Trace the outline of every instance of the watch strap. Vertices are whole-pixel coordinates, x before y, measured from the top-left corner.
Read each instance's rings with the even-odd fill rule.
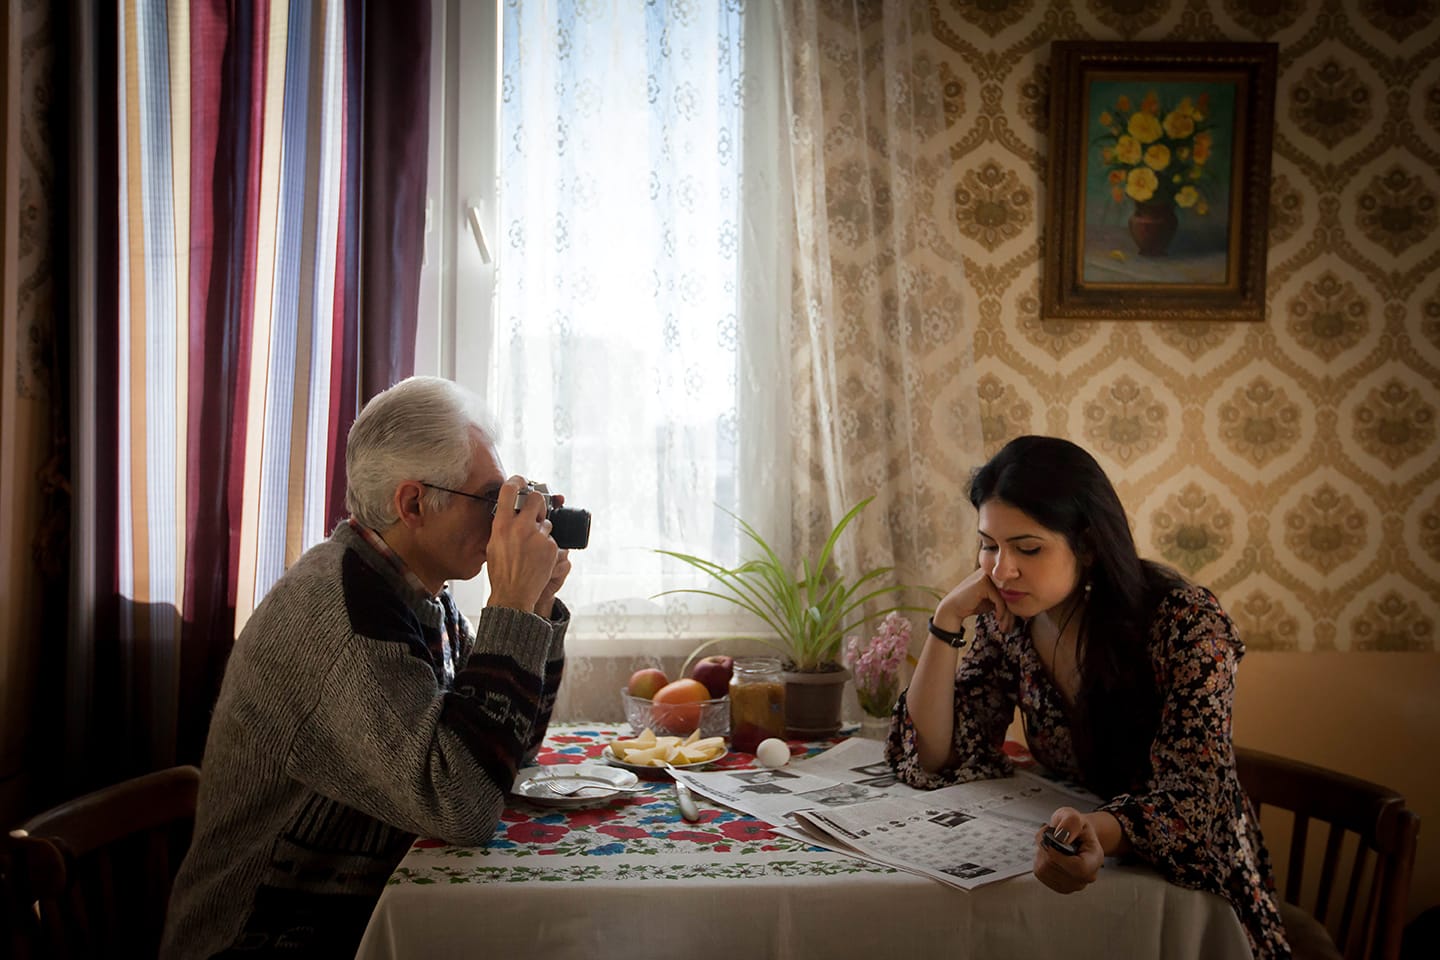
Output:
[[[965,631],[963,625],[955,632],[948,631],[938,627],[934,623],[932,616],[928,621],[928,628],[930,634],[954,648],[959,649],[965,647]]]

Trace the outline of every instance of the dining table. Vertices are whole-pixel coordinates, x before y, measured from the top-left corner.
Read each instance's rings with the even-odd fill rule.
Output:
[[[876,958],[928,956],[1002,958],[1221,960],[1251,957],[1245,933],[1229,903],[1216,895],[1173,885],[1144,865],[1108,862],[1097,881],[1078,894],[1059,895],[1028,873],[968,890],[776,832],[778,827],[699,797],[699,820],[682,820],[671,779],[642,779],[639,790],[593,802],[553,805],[511,795],[489,843],[462,847],[426,837],[416,841],[392,874],[370,918],[356,960],[475,956],[576,960],[654,958],[681,960],[735,960],[739,958]],[[535,762],[541,766],[601,762],[606,743],[631,735],[625,724],[552,724]],[[817,754],[838,742],[789,741],[793,760]],[[717,769],[756,767],[754,756],[733,751],[716,762]],[[1022,768],[1032,763],[1022,744],[1009,742],[1005,751]]]

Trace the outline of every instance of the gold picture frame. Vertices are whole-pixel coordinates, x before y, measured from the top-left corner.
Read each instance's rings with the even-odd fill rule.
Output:
[[[1042,319],[1193,320],[1259,321],[1264,319],[1268,213],[1277,47],[1268,43],[1106,43],[1065,41],[1052,44],[1047,211],[1041,305]]]

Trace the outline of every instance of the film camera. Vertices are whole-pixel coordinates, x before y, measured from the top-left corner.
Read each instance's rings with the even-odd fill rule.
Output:
[[[552,524],[551,535],[559,548],[566,549],[584,549],[588,544],[591,516],[588,510],[555,505],[552,494],[544,483],[531,482],[517,494],[516,505],[517,512],[527,495],[534,494],[543,498],[546,504],[546,517]]]

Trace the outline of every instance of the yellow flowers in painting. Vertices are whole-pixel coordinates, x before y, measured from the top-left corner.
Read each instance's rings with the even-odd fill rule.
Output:
[[[1203,189],[1213,149],[1213,135],[1207,122],[1208,94],[1183,98],[1171,106],[1162,105],[1158,94],[1151,90],[1136,107],[1128,95],[1117,96],[1114,106],[1098,115],[1100,155],[1109,170],[1107,180],[1113,202],[1123,203],[1128,199],[1140,204],[1168,202],[1202,216],[1209,210]]]

